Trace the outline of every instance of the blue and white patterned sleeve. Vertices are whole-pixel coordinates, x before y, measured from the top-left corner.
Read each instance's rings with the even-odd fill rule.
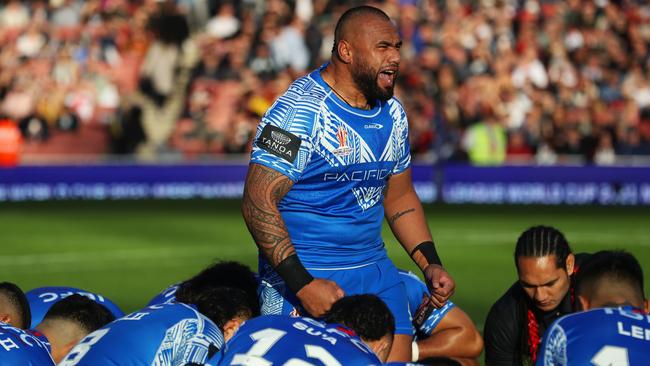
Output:
[[[455,307],[455,304],[449,300],[439,309],[434,309],[429,316],[417,330],[421,333],[428,336],[432,334],[432,333],[436,327],[444,317],[451,309]]]
[[[429,304],[428,299],[430,295],[429,291],[425,283],[410,271],[399,270],[400,278],[406,287],[409,306],[409,310],[414,317],[421,309]],[[420,325],[414,324],[419,335],[429,337],[436,327],[444,317],[456,305],[451,301],[447,301],[444,306],[439,309],[435,307],[423,322]]]
[[[394,122],[394,126],[390,143],[393,144],[393,148],[396,155],[396,159],[397,163],[392,172],[392,174],[398,174],[403,172],[410,167],[411,160],[409,138],[409,134],[408,121],[405,110],[401,104],[395,100],[391,100],[389,103],[390,111]]]
[[[223,337],[220,330],[210,321],[200,316],[196,319],[185,319],[168,329],[162,343],[157,351],[152,366],[177,365],[184,365],[190,363],[204,364],[214,351],[215,353],[223,344]]]
[[[299,179],[310,159],[314,148],[315,135],[317,131],[315,127],[318,118],[322,100],[309,92],[309,79],[302,78],[294,82],[286,93],[280,97],[264,115],[258,127],[254,141],[251,162],[263,165],[275,170],[285,175],[295,182]]]
[[[535,366],[567,366],[567,339],[565,331],[557,320],[545,334],[541,345]]]

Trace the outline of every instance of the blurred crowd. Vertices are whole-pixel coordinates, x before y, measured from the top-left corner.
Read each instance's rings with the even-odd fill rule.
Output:
[[[389,0],[369,2],[334,0],[34,0],[30,1],[4,0],[0,8],[0,113],[18,124],[25,139],[46,142],[52,133],[73,132],[87,123],[104,125],[111,142],[106,152],[154,157],[164,153],[177,153],[188,157],[230,153],[246,153],[260,117],[294,79],[327,61],[331,53],[334,26],[341,13],[352,5],[367,3],[382,8],[395,20],[404,42],[396,96],[403,102],[409,117],[412,152],[445,161],[470,161],[476,164],[502,164],[506,162],[561,163],[565,160],[612,165],[625,156],[650,155],[650,4],[641,0],[518,0]]]

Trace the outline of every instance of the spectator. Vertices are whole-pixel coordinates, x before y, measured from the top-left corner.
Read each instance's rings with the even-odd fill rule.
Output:
[[[119,118],[137,105],[143,117],[133,123],[140,124],[148,139],[136,149],[148,156],[175,150],[188,155],[236,153],[245,149],[241,139],[246,135],[248,118],[235,111],[253,100],[257,117],[304,70],[317,67],[331,54],[333,22],[350,4],[334,0],[264,1],[82,1],[78,0],[26,1],[10,0],[0,6],[0,104],[2,112],[17,120],[35,116],[52,125],[60,96],[81,126],[97,122],[116,123],[111,131],[134,131],[128,146],[139,140],[138,128],[122,128]],[[396,94],[409,114],[413,154],[434,154],[438,159],[463,160],[459,140],[484,119],[480,106],[490,106],[500,117],[497,123],[507,134],[505,145],[530,150],[544,163],[572,160],[587,162],[593,160],[602,129],[610,132],[612,148],[622,154],[649,154],[648,148],[631,148],[638,133],[641,147],[650,143],[650,128],[639,122],[639,110],[650,107],[650,15],[650,7],[643,2],[539,1],[504,2],[436,1],[377,1],[395,20],[403,40],[401,68]],[[194,92],[205,78],[211,80],[207,104],[199,114],[192,112]],[[54,107],[42,116],[42,103]],[[236,135],[235,147],[224,140]]]
[[[29,22],[29,9],[18,0],[10,0],[0,12],[0,27],[7,29],[21,29],[27,26]]]
[[[606,132],[600,133],[600,135],[594,156],[594,163],[597,165],[613,165],[616,161],[616,156],[613,145],[613,140],[611,135]]]
[[[486,110],[484,121],[475,124],[466,130],[465,136],[463,138],[463,145],[468,154],[472,164],[481,165],[497,165],[501,164],[505,161],[506,153],[506,135],[502,125],[499,122],[491,110]]]
[[[530,161],[533,156],[533,152],[531,148],[527,145],[523,132],[519,130],[513,130],[510,134],[508,140],[508,144],[506,152],[507,161],[517,163],[526,162]]]

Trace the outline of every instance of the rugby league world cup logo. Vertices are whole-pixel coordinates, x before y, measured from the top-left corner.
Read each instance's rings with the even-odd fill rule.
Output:
[[[352,148],[349,147],[347,143],[348,132],[343,126],[339,126],[336,135],[339,144],[338,148],[334,150],[333,154],[340,157],[343,156],[347,156],[352,152]]]

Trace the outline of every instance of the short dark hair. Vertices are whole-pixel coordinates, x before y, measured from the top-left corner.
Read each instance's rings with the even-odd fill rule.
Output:
[[[338,43],[345,37],[346,29],[351,22],[361,16],[368,15],[373,15],[390,21],[390,17],[385,12],[378,8],[366,5],[362,5],[348,9],[340,17],[335,27],[334,36],[334,41],[332,50],[332,54],[338,57]]]
[[[343,297],[333,304],[331,308],[324,316],[325,322],[341,324],[353,330],[365,341],[375,341],[379,340],[388,334],[393,334],[395,330],[395,319],[387,305],[376,295],[366,294]]]
[[[563,233],[554,227],[541,225],[532,227],[523,232],[517,240],[514,256],[516,266],[518,267],[517,259],[522,256],[535,257],[543,257],[551,255],[555,255],[557,268],[566,268],[567,257],[572,253],[571,249]]]
[[[631,290],[642,299],[645,299],[644,290],[644,282],[643,271],[637,259],[631,254],[622,250],[604,250],[593,254],[582,265],[576,277],[576,294],[583,294],[593,293],[600,281],[610,279],[619,286],[625,286]]]
[[[0,282],[0,296],[4,296],[7,300],[16,310],[18,314],[20,323],[19,329],[29,329],[31,326],[31,312],[29,303],[25,294],[20,287],[13,283],[9,282]]]
[[[252,311],[254,316],[259,315],[259,301],[257,295],[258,282],[255,274],[247,266],[235,261],[220,261],[209,266],[193,277],[181,283],[175,295],[178,302],[194,303],[196,297],[206,290],[221,287],[228,287],[240,289],[246,294],[246,298]]]
[[[198,311],[214,322],[219,328],[223,330],[224,325],[230,320],[237,317],[241,317],[245,319],[251,318],[254,314],[247,297],[247,293],[240,289],[228,287],[219,287],[217,288],[211,288],[204,291],[197,295],[190,304],[195,305]]]
[[[115,320],[114,315],[104,306],[84,296],[77,294],[73,294],[55,303],[48,311],[45,315],[43,321],[57,319],[68,320],[75,323],[86,332],[90,333]]]

